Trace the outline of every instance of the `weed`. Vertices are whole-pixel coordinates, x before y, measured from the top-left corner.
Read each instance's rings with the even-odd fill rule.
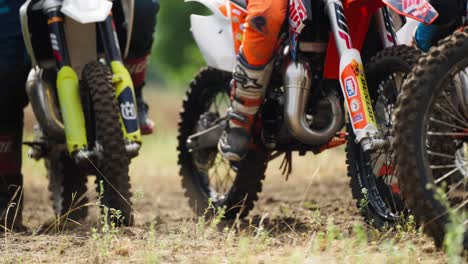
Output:
[[[366,188],[362,188],[361,193],[362,191],[363,197],[359,202],[359,210],[363,213],[367,212],[368,208],[369,200],[368,194],[368,190]]]

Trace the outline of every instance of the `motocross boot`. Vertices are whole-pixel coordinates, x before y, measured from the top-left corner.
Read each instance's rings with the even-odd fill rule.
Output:
[[[134,56],[125,60],[125,64],[130,74],[135,88],[135,92],[138,114],[140,129],[142,135],[148,135],[154,133],[154,123],[148,116],[148,112],[149,108],[144,100],[143,95],[143,88],[145,84],[149,55],[133,54]]]
[[[148,114],[149,108],[148,104],[144,100],[142,91],[142,87],[137,87],[137,89],[135,89],[136,101],[137,105],[139,122],[140,126],[141,134],[146,135],[152,134],[154,131],[154,122],[150,119]]]
[[[228,123],[218,143],[218,150],[225,158],[231,161],[240,161],[247,155],[251,139],[251,132],[257,112],[263,101],[265,91],[269,81],[272,70],[272,63],[262,67],[253,67],[247,64],[241,56],[233,74],[231,97],[231,106],[228,112]]]

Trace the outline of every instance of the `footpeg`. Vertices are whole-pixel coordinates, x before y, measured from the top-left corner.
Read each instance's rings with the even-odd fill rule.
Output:
[[[219,123],[207,129],[190,136],[187,140],[187,147],[192,150],[204,149],[215,148],[217,147],[218,141],[226,127],[227,121],[224,120]]]

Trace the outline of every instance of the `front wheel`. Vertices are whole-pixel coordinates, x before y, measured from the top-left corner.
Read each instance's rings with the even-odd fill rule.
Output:
[[[130,161],[126,149],[119,117],[119,109],[116,103],[114,88],[111,81],[111,73],[108,67],[98,62],[94,62],[85,66],[82,76],[84,85],[90,93],[95,126],[97,144],[102,150],[102,154],[96,169],[96,176],[97,190],[101,197],[101,202],[103,206],[104,210],[109,209],[107,217],[116,223],[120,224],[129,225],[133,222],[130,185],[129,168]],[[120,213],[113,213],[113,209],[120,211]]]
[[[403,89],[402,94],[398,101],[396,113],[395,140],[394,144],[396,152],[397,176],[401,183],[403,196],[408,206],[414,213],[417,221],[424,226],[424,231],[434,238],[436,245],[441,247],[449,230],[455,230],[461,226],[464,231],[459,238],[464,239],[464,249],[468,250],[468,211],[468,71],[468,28],[462,32],[458,32],[440,42],[440,46],[434,48],[419,61],[419,65],[413,71]]]
[[[378,228],[394,224],[400,221],[407,211],[404,206],[400,194],[399,186],[394,175],[393,156],[392,149],[377,150],[371,153],[365,153],[357,142],[350,123],[347,128],[349,135],[346,149],[348,174],[353,197],[357,202],[358,209],[367,222]],[[392,116],[394,107],[403,82],[412,69],[420,55],[419,51],[413,48],[405,46],[395,46],[380,51],[366,66],[366,73],[370,95],[379,131],[384,138],[391,140],[393,132],[393,123]]]
[[[258,194],[261,190],[269,155],[266,150],[258,149],[249,153],[246,158],[236,164],[232,164],[223,158],[218,152],[217,148],[194,150],[188,149],[187,142],[189,136],[209,128],[224,118],[230,105],[229,86],[231,74],[211,68],[205,68],[194,79],[183,103],[183,108],[180,115],[178,142],[178,161],[182,178],[182,186],[193,210],[199,215],[212,214],[214,210],[206,210],[210,207],[216,209],[225,207],[225,218],[230,219],[236,218],[238,214],[242,217],[247,215],[254,206],[254,202],[258,199]]]

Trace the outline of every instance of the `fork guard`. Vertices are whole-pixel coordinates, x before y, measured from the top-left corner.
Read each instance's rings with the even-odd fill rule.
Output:
[[[119,61],[111,61],[111,67],[113,75],[112,79],[115,90],[115,94],[118,104],[120,111],[120,120],[124,137],[128,142],[136,142],[140,143],[142,141],[141,137],[141,133],[139,127],[138,117],[137,113],[138,113],[136,102],[135,93],[133,83],[130,75],[128,71],[123,64]]]
[[[84,114],[81,100],[79,92],[79,80],[77,75],[73,69],[68,66],[64,66],[58,71],[57,80],[57,89],[60,107],[61,108],[62,118],[64,123],[67,148],[70,154],[72,154],[76,152],[87,148],[87,137]]]

